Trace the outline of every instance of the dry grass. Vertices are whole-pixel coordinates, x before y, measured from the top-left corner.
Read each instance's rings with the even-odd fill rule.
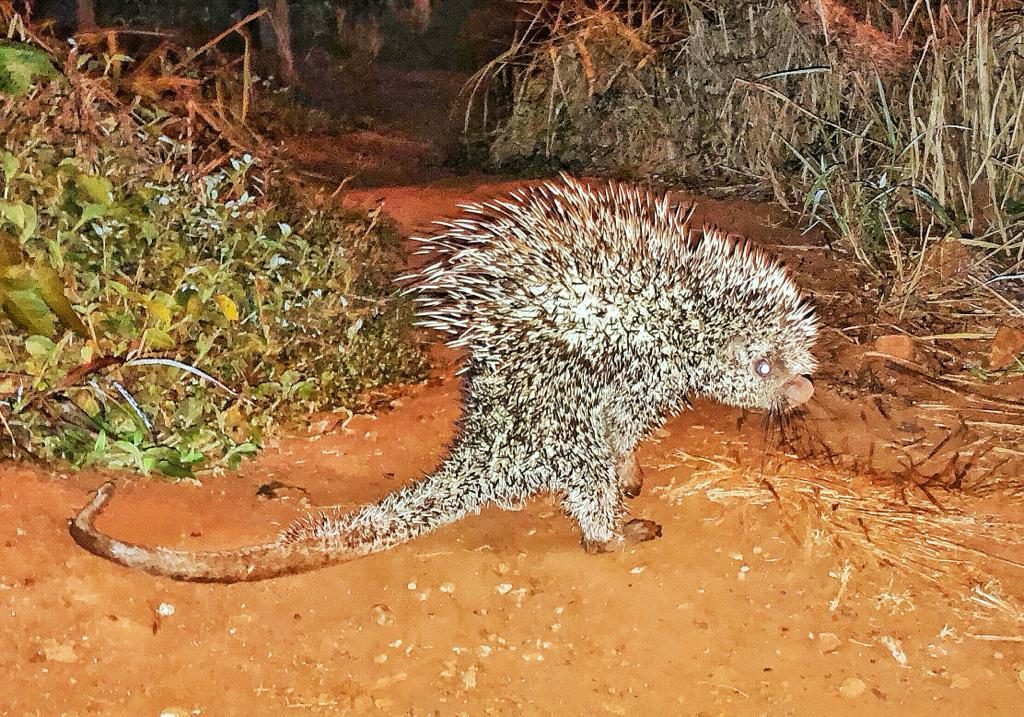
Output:
[[[721,172],[720,161],[739,128],[729,128],[719,114],[735,76],[751,71],[767,72],[790,63],[812,65],[822,58],[814,40],[797,31],[796,11],[784,4],[743,1],[713,10],[695,0],[656,2],[649,0],[533,0],[525,3],[521,30],[511,48],[479,71],[468,86],[478,117],[467,113],[467,127],[472,117],[495,130],[490,156],[498,164],[541,160],[568,166],[595,168],[626,176],[654,174],[676,177]],[[496,100],[502,111],[497,118],[489,114]]]
[[[746,470],[728,458],[707,459],[678,451],[674,456],[678,461],[661,469],[688,469],[688,477],[660,489],[665,499],[675,503],[698,495],[724,505],[742,504],[778,507],[782,532],[811,552],[824,547],[843,558],[846,576],[839,575],[841,591],[859,565],[869,562],[921,579],[950,598],[960,600],[962,609],[974,610],[980,607],[1020,625],[1024,622],[1024,605],[1019,604],[1020,595],[1004,595],[1002,585],[1018,585],[1024,566],[1024,535],[1021,524],[995,513],[982,512],[963,497],[950,495],[939,506],[923,492],[908,491],[842,475],[831,469],[819,469],[808,463],[787,462]]]
[[[95,101],[131,115],[138,121],[159,121],[164,134],[193,144],[197,149],[189,158],[192,171],[203,176],[226,165],[231,157],[253,152],[268,160],[273,159],[273,147],[262,137],[251,122],[253,110],[261,98],[253,69],[253,50],[250,28],[267,10],[256,11],[229,26],[196,49],[186,47],[171,32],[117,28],[78,33],[69,44],[51,35],[49,26],[26,24],[9,0],[0,0],[0,20],[9,28],[12,39],[26,41],[47,51],[76,85],[84,132],[97,131],[98,115],[89,105]],[[229,56],[218,48],[228,36],[238,36],[244,45],[240,56]]]
[[[767,145],[783,142],[802,165],[798,178],[781,176],[768,151],[750,167],[753,172],[769,178],[778,199],[792,206],[800,204],[811,217],[811,227],[820,223],[847,240],[865,265],[886,273],[897,285],[911,292],[925,267],[928,247],[949,236],[976,250],[979,262],[995,258],[1007,273],[1019,272],[1024,254],[1024,150],[1024,62],[1020,54],[1019,16],[998,12],[1005,3],[984,0],[968,4],[970,21],[947,22],[944,36],[937,27],[917,39],[915,60],[910,71],[885,77],[876,71],[851,74],[844,103],[831,111],[801,104],[764,83],[737,83],[747,92],[771,96],[783,106],[796,106],[806,121],[819,130],[816,146],[799,146],[781,136]],[[944,3],[935,3],[938,16],[952,17]]]
[[[897,300],[916,291],[933,244],[950,237],[968,247],[981,274],[1019,275],[1024,265],[1024,63],[1020,0],[782,1],[750,0],[714,6],[692,0],[533,0],[527,3],[519,36],[507,52],[480,70],[468,87],[472,98],[467,118],[492,131],[491,159],[498,164],[539,162],[588,171],[694,180],[704,185],[728,183],[771,192],[785,206],[844,239],[863,264],[895,284]]]

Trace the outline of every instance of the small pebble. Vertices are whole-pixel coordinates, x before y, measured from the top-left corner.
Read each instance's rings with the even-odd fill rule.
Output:
[[[162,617],[169,617],[175,614],[175,608],[171,603],[161,602],[157,608],[156,613]]]
[[[910,361],[914,360],[915,352],[915,346],[914,339],[909,336],[901,334],[894,335],[886,335],[878,337],[875,342],[875,349],[877,352],[889,355],[899,359]]]
[[[394,615],[388,606],[383,604],[377,604],[372,607],[371,612],[372,617],[375,623],[381,626],[392,625],[395,621]]]
[[[509,583],[503,583],[496,586],[496,592],[503,595],[508,593],[512,590],[513,586]]]
[[[46,661],[51,662],[68,664],[78,662],[79,658],[72,643],[68,642],[60,643],[53,641],[48,641],[48,643],[42,647],[42,653]]]
[[[836,634],[832,633],[818,633],[818,643],[819,651],[823,654],[827,654],[832,653],[839,649],[842,643]]]
[[[951,687],[958,689],[967,689],[971,687],[971,681],[968,677],[961,675],[954,675],[951,681]]]
[[[186,708],[180,707],[169,707],[164,709],[159,713],[160,717],[187,717],[191,714]]]
[[[867,687],[864,681],[856,677],[849,677],[842,681],[839,687],[839,692],[842,697],[847,698],[854,698],[858,697],[866,691]]]
[[[1012,366],[1017,357],[1024,349],[1024,332],[1014,327],[1004,325],[999,327],[992,342],[989,357],[989,368],[993,370],[1000,370]]]
[[[439,590],[443,593],[450,594],[454,592],[455,587],[454,583],[449,582],[445,582],[440,585]]]

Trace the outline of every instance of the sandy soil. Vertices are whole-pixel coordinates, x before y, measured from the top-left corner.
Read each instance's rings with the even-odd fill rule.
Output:
[[[848,505],[828,499],[828,486],[865,497],[866,508],[902,496],[915,519],[926,516],[926,467],[902,474],[896,444],[928,456],[972,406],[949,404],[949,412],[922,408],[936,393],[880,365],[863,389],[868,334],[853,327],[860,300],[844,292],[851,276],[809,239],[787,230],[770,230],[772,211],[753,205],[704,202],[701,207],[725,226],[769,244],[798,245],[785,253],[828,308],[818,389],[803,422],[826,448],[798,459],[767,446],[756,418],[705,403],[672,421],[640,450],[648,481],[631,510],[664,525],[663,538],[613,555],[588,556],[554,502],[540,499],[518,512],[488,511],[393,551],[306,575],[247,585],[186,585],[127,571],[78,550],[66,533],[67,520],[106,477],[0,463],[0,666],[0,713],[15,715],[184,715],[371,714],[394,715],[669,715],[1018,714],[1024,704],[1024,635],[1017,600],[1024,597],[1019,503],[1000,495],[981,498],[934,490],[946,516],[967,515],[980,526],[1008,526],[1006,543],[973,546],[999,559],[949,548],[947,563],[910,564],[915,542],[885,542],[870,511],[858,514],[865,538],[837,529]],[[454,355],[439,349],[436,377],[405,390],[389,411],[357,418],[323,436],[285,438],[235,475],[206,477],[200,486],[130,478],[100,522],[105,530],[132,541],[210,549],[265,539],[310,505],[360,505],[429,470],[439,460],[458,413],[458,382],[452,378]],[[446,183],[426,187],[379,189],[346,196],[354,204],[383,200],[407,232],[448,211],[459,198],[493,193],[495,186]],[[985,477],[1019,475],[1010,438],[993,438],[1006,454]],[[275,500],[256,497],[259,486],[275,480],[286,485]],[[800,503],[786,487],[814,484],[816,490]],[[1020,385],[1002,386],[1003,395],[1019,395]]]

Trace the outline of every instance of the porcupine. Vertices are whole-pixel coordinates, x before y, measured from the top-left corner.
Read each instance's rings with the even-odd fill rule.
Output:
[[[781,264],[746,242],[735,241],[712,228],[690,229],[688,208],[629,185],[611,182],[595,189],[563,174],[562,179],[520,189],[502,200],[464,206],[464,215],[419,240],[428,263],[405,278],[417,304],[421,324],[447,333],[451,346],[464,347],[462,417],[446,458],[433,473],[353,512],[332,511],[311,515],[291,525],[269,544],[201,553],[129,544],[100,533],[92,524],[113,493],[113,484],[104,484],[71,524],[72,537],[87,550],[121,564],[180,580],[207,582],[251,581],[310,570],[390,548],[493,504],[512,509],[538,493],[554,493],[578,525],[588,552],[603,552],[660,535],[660,527],[647,520],[626,520],[625,497],[638,494],[642,476],[633,454],[638,443],[695,395],[738,406],[783,411],[810,398],[817,321],[812,307]]]

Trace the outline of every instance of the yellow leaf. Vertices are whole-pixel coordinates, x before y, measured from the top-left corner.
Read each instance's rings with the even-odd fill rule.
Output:
[[[64,292],[65,288],[64,282],[55,270],[38,260],[33,268],[34,277],[37,283],[37,292],[46,304],[64,325],[83,338],[89,336],[86,328],[68,300]]]
[[[165,303],[158,301],[148,301],[147,306],[148,312],[158,321],[165,324],[170,323],[172,316],[170,308]]]
[[[94,175],[82,174],[76,178],[76,183],[78,187],[89,200],[92,203],[105,207],[109,206],[113,201],[112,184],[110,180],[104,177]]]
[[[229,321],[237,321],[239,318],[239,314],[237,306],[231,298],[223,294],[219,294],[214,297],[215,301],[222,313]]]
[[[250,439],[251,435],[251,428],[248,418],[243,411],[240,406],[236,403],[229,408],[226,412],[223,419],[223,427],[225,432],[235,441],[240,443]]]

